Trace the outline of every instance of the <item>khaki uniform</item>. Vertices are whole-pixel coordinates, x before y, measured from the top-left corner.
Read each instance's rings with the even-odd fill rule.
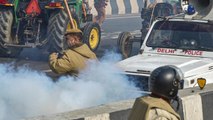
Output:
[[[86,66],[86,61],[89,59],[97,59],[96,55],[92,52],[86,44],[84,44],[79,47],[73,48],[74,49],[69,49],[64,52],[62,57],[58,58],[57,59],[57,55],[53,54],[52,53],[49,57],[49,65],[52,71],[59,74],[65,74],[67,73],[71,75],[77,76],[80,70],[84,69]]]
[[[135,102],[132,110],[128,119],[129,120],[180,120],[180,116],[176,113],[170,105],[169,103],[168,103],[164,100],[160,98],[151,97],[149,96],[145,96],[147,97],[143,97],[137,98]]]

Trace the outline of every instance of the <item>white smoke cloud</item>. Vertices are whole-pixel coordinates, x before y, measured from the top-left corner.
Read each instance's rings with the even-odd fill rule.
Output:
[[[120,59],[119,55],[111,53],[103,57],[100,62],[90,61],[88,64],[88,68],[81,72],[77,79],[69,76],[64,76],[60,78],[57,82],[52,82],[54,81],[43,73],[36,71],[24,66],[14,69],[12,64],[0,64],[0,116],[0,120],[16,120],[22,118],[30,117],[39,115],[50,114],[84,108],[121,100],[133,98],[140,96],[140,94],[129,90],[135,90],[137,89],[132,83],[128,82],[127,78],[119,73],[119,70],[113,64]]]

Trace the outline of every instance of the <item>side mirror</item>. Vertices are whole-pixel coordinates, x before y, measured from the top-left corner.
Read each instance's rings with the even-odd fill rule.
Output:
[[[206,79],[204,78],[199,78],[198,77],[197,82],[201,90],[205,87],[206,83]]]

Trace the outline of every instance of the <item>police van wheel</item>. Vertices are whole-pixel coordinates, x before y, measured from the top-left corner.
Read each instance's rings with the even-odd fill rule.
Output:
[[[131,54],[132,50],[132,46],[133,42],[130,40],[131,36],[131,33],[129,32],[122,32],[121,34],[120,32],[117,43],[118,47],[118,50],[122,55],[124,59],[129,57]]]
[[[101,37],[101,32],[100,27],[98,23],[87,23],[85,26],[83,31],[84,35],[83,39],[84,43],[86,43],[92,51],[96,51],[100,43]]]
[[[10,44],[18,44],[13,41],[14,36],[12,36],[12,31],[13,17],[13,13],[12,9],[9,8],[9,9],[5,7],[1,7],[0,10],[1,11],[0,14],[0,24],[1,22],[0,27],[0,56],[5,57],[17,57],[20,53],[22,49],[21,48],[7,47],[4,45],[5,43]]]

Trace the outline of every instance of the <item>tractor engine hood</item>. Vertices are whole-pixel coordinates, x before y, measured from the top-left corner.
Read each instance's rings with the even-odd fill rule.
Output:
[[[207,72],[209,72],[210,69],[213,69],[213,61],[212,59],[204,58],[200,59],[196,57],[169,56],[167,55],[155,55],[147,56],[141,55],[137,55],[121,61],[117,63],[117,66],[122,69],[125,73],[126,74],[140,75],[145,76],[149,76],[150,74],[155,68],[166,65],[174,65],[180,68],[184,75],[184,77],[188,77],[200,74]]]

